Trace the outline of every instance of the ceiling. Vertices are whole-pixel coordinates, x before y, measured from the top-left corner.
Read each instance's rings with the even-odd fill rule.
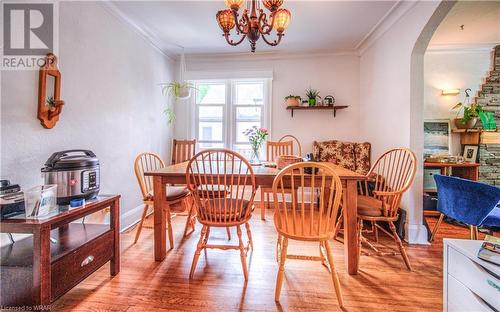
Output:
[[[278,47],[269,47],[260,39],[257,44],[257,51],[285,51],[290,52],[323,51],[333,52],[340,51],[354,51],[360,43],[391,10],[397,1],[293,1],[287,0],[283,6],[291,11],[292,15],[291,23],[282,41]],[[218,10],[224,9],[224,0],[217,1],[117,1],[111,2],[111,6],[124,18],[147,34],[161,49],[170,54],[178,54],[183,46],[186,54],[198,54],[250,52],[249,42],[244,42],[236,47],[228,46],[215,19],[215,15]]]
[[[493,46],[500,43],[500,1],[459,1],[450,11],[438,28],[431,39],[430,48],[448,47],[483,46]],[[460,28],[463,24],[463,30]]]

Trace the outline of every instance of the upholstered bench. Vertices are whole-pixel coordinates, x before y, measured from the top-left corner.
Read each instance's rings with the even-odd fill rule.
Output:
[[[335,140],[320,142],[314,140],[313,147],[313,156],[315,161],[324,162],[331,162],[350,170],[363,174],[367,174],[370,169],[370,162],[371,144],[367,142],[361,143],[354,143]]]

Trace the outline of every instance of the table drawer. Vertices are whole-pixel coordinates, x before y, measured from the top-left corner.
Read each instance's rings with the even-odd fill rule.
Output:
[[[51,295],[52,301],[55,300],[80,282],[112,258],[113,254],[113,231],[108,231],[95,239],[90,241],[61,258],[51,264]]]
[[[448,273],[458,280],[475,294],[484,300],[484,301],[497,310],[500,310],[500,279],[488,271],[479,264],[473,261],[459,252],[452,248],[448,248]]]
[[[493,312],[493,310],[480,298],[476,295],[463,284],[453,277],[453,276],[449,275],[446,277],[448,280],[448,300],[447,305],[444,310],[450,312],[468,312],[472,311],[479,312]]]

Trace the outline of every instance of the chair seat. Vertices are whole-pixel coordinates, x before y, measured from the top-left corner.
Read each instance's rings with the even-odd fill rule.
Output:
[[[500,209],[499,207],[495,207],[490,213],[482,223],[481,225],[495,227],[500,227]]]
[[[167,194],[167,201],[175,201],[184,197],[188,196],[190,192],[189,191],[186,186],[167,186],[166,190]],[[143,200],[148,201],[153,201],[154,199],[154,194],[151,193],[147,195],[147,197]]]
[[[358,206],[358,214],[359,216],[363,216],[378,217],[383,216],[383,207],[382,201],[370,196],[359,195],[357,196]]]
[[[215,222],[220,220],[225,221],[240,221],[246,214],[249,207],[250,202],[247,200],[240,200],[228,198],[214,198],[206,201],[200,209],[200,213],[204,219],[209,219],[210,214]],[[240,209],[241,204],[241,210],[235,218],[234,216],[235,212],[233,211]],[[205,213],[209,217],[205,218]]]

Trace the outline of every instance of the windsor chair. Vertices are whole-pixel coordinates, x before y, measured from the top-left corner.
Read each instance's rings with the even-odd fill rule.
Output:
[[[144,221],[148,215],[149,207],[154,205],[153,182],[153,177],[144,175],[145,172],[154,171],[166,167],[160,156],[154,153],[146,152],[138,155],[135,160],[134,165],[135,174],[142,194],[144,206],[143,212],[137,228],[134,243],[137,243],[141,233]],[[166,190],[168,206],[171,207],[178,203],[182,204],[183,210],[187,210],[188,214],[184,231],[184,236],[187,236],[189,228],[191,228],[191,232],[194,231],[194,222],[195,220],[192,215],[192,203],[190,200],[190,191],[184,186],[167,186]],[[171,225],[171,212],[169,208],[166,214],[170,244],[171,248],[173,248],[173,233]]]
[[[394,223],[399,217],[398,212],[403,194],[410,188],[416,173],[416,159],[415,155],[411,150],[404,148],[396,148],[384,152],[376,161],[367,174],[367,180],[359,182],[358,193],[358,237],[359,251],[361,254],[361,244],[365,243],[379,255],[395,255],[398,253],[390,252],[382,252],[365,238],[362,234],[363,230],[363,221],[368,221],[372,223],[374,231],[380,230],[393,238],[408,270],[412,270],[410,262],[402,242],[397,233]],[[379,225],[378,222],[387,222],[389,231]],[[335,237],[338,232],[341,222],[340,218],[335,230]]]
[[[266,161],[270,162],[274,162],[278,156],[285,155],[294,155],[295,145],[296,147],[298,156],[302,155],[302,149],[301,145],[299,141],[295,136],[291,135],[285,135],[277,141],[266,141]],[[261,187],[260,197],[261,205],[261,219],[265,221],[266,206],[270,206],[270,196],[268,195],[272,193],[272,188]],[[285,193],[290,194],[292,190],[287,189]]]
[[[279,263],[279,268],[276,282],[275,301],[279,301],[284,275],[284,266],[286,259],[314,260],[320,261],[329,269],[335,290],[339,306],[343,307],[343,301],[340,283],[334,265],[332,249],[329,240],[333,238],[333,233],[342,195],[342,186],[340,178],[331,167],[322,163],[309,162],[305,163],[295,163],[284,168],[275,178],[272,188],[275,209],[274,222],[278,234],[277,249],[277,259]],[[319,245],[319,256],[292,255],[287,253],[288,240],[315,242]],[[284,200],[285,189],[298,189],[301,194],[300,200],[295,192],[292,192],[290,204]],[[313,168],[312,174],[305,174],[305,168]],[[281,194],[281,202],[277,196]],[[318,194],[318,201],[314,196]]]
[[[224,149],[212,149],[203,151],[197,154],[189,161],[186,171],[186,179],[188,187],[193,194],[196,212],[196,217],[202,228],[199,241],[194,255],[189,278],[193,278],[195,270],[201,251],[210,248],[215,248],[224,250],[233,249],[239,250],[245,280],[248,280],[248,271],[246,257],[249,249],[254,247],[249,223],[253,210],[253,202],[256,190],[256,185],[253,170],[249,162],[236,152]],[[239,245],[216,245],[208,243],[211,227],[223,227],[229,232],[230,228],[236,227]],[[248,238],[247,246],[243,243],[241,225],[245,225]],[[246,195],[249,199],[245,201]]]

